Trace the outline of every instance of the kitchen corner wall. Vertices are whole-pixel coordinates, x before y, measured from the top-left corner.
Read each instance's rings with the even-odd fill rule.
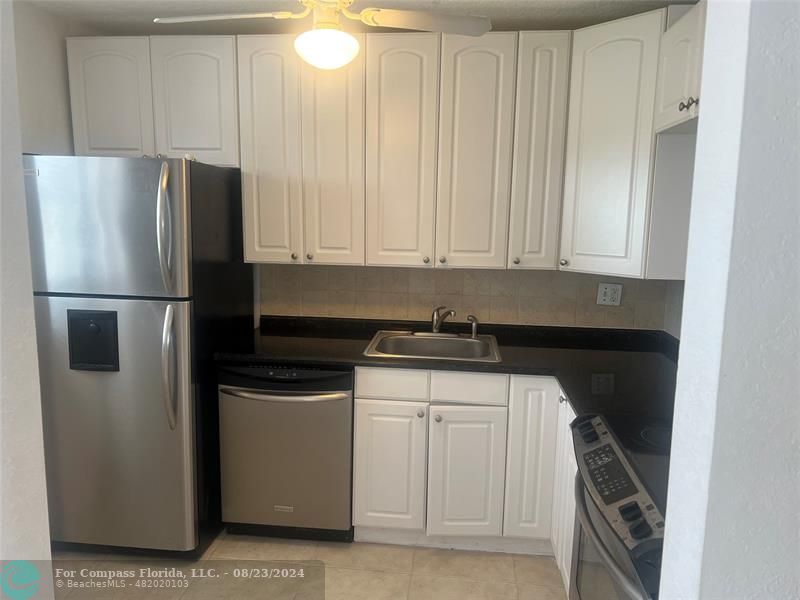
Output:
[[[680,294],[675,290],[679,282],[650,281],[552,271],[456,270],[376,267],[350,267],[307,265],[259,265],[261,313],[265,315],[320,316],[359,318],[428,320],[434,306],[445,305],[457,311],[456,321],[465,321],[468,314],[475,314],[482,322],[511,324],[653,329],[664,330],[668,319],[675,336],[675,321],[680,327]],[[596,305],[597,286],[600,281],[623,284],[621,307]]]
[[[95,33],[92,29],[67,18],[57,16],[27,1],[14,1],[13,12],[16,46],[18,87],[23,152],[42,154],[72,155],[73,148],[65,37],[73,35],[91,35]]]
[[[684,288],[684,281],[670,281],[666,283],[665,308],[665,320],[663,329],[668,333],[680,339]]]

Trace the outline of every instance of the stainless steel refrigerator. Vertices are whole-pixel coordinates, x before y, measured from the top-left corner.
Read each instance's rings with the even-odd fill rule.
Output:
[[[218,412],[212,359],[214,350],[246,350],[252,339],[253,283],[251,266],[243,262],[239,170],[214,167],[184,160],[32,156],[24,158],[42,399],[51,536],[54,541],[190,552],[202,546],[202,533],[219,522]]]

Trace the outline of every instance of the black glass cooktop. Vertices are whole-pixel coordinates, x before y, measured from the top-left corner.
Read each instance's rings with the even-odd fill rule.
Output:
[[[661,419],[627,415],[603,414],[608,426],[614,434],[662,513],[666,513],[666,506],[671,434],[671,422]]]

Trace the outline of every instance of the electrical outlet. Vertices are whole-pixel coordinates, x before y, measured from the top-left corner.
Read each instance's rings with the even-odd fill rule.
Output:
[[[597,300],[597,305],[602,305],[619,306],[621,303],[622,290],[623,288],[622,284],[600,283],[598,287]]]
[[[591,376],[591,393],[594,395],[613,395],[615,387],[615,378],[613,373],[593,373]]]

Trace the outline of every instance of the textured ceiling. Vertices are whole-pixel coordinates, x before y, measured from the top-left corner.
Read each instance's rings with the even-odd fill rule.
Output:
[[[215,13],[284,10],[295,10],[300,6],[295,0],[24,0],[51,12],[82,23],[99,33],[120,34],[261,33],[302,30],[308,27],[307,21],[279,22],[271,20],[255,20],[176,25],[156,25],[152,23],[152,17]],[[697,0],[550,0],[355,0],[353,10],[371,6],[483,15],[491,17],[494,30],[573,29],[660,8],[669,4],[693,3]],[[360,25],[353,24],[352,29],[357,29]]]

